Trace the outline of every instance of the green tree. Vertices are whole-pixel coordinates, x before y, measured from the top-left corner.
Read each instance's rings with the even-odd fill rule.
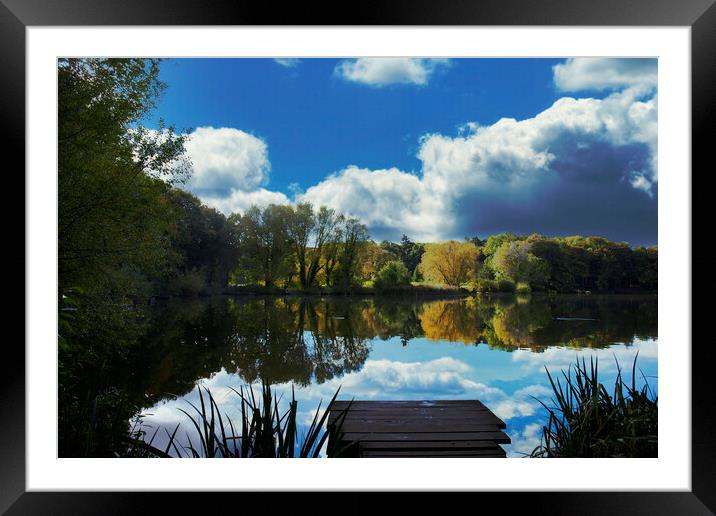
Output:
[[[491,259],[491,264],[499,279],[510,279],[516,282],[524,282],[530,285],[531,287],[539,290],[544,288],[548,278],[548,271],[546,262],[532,253],[532,243],[527,241],[512,241],[510,242],[504,242],[495,252]]]
[[[350,218],[342,218],[340,233],[342,238],[340,247],[338,253],[338,261],[340,265],[340,283],[343,288],[349,288],[354,281],[357,273],[361,251],[366,244],[369,238],[367,227],[361,223],[358,219],[349,217]]]
[[[330,246],[336,244],[340,241],[342,233],[338,228],[343,219],[332,209],[321,207],[316,217],[316,222],[314,234],[314,243],[313,247],[310,251],[310,257],[309,264],[306,276],[305,286],[309,287],[313,285],[316,281],[317,276],[321,269],[326,266],[326,262],[335,249]]]
[[[645,290],[656,291],[658,283],[658,251],[655,245],[650,247],[637,247],[634,251],[634,257],[636,281],[639,287]]]
[[[141,128],[140,122],[154,107],[164,86],[158,79],[159,60],[131,59],[59,59],[58,64],[58,284],[61,292],[71,286],[79,286],[107,292],[130,292],[136,288],[137,275],[162,276],[169,259],[169,241],[167,230],[171,220],[171,210],[165,199],[170,184],[184,181],[189,174],[190,164],[183,154],[185,137],[162,125],[159,132]]]
[[[261,282],[268,287],[274,286],[279,279],[286,279],[286,283],[295,272],[292,250],[292,244],[287,231],[288,221],[291,215],[291,207],[272,204],[262,209],[252,205],[238,221],[238,230],[241,236],[241,240],[239,245],[240,265],[248,279]]]
[[[412,275],[420,263],[423,254],[425,250],[423,245],[413,242],[407,235],[403,234],[399,243],[391,242],[387,240],[382,241],[380,245],[384,250],[392,255],[396,258],[401,260],[411,275]]]
[[[188,274],[198,277],[201,289],[209,287],[213,290],[224,288],[228,283],[228,276],[237,259],[237,249],[233,244],[233,228],[224,215],[216,210],[206,206],[193,194],[173,187],[169,194],[170,203],[174,208],[174,221],[171,227],[171,248],[176,255],[177,267],[176,277],[179,279]]]
[[[379,290],[386,290],[410,284],[411,275],[409,271],[402,261],[394,260],[386,262],[378,272],[374,284],[375,288]]]
[[[309,243],[316,226],[316,218],[314,214],[312,205],[309,203],[300,203],[292,210],[288,219],[286,228],[288,237],[293,247],[293,251],[297,262],[299,280],[302,287],[309,286],[308,272],[309,268]]]

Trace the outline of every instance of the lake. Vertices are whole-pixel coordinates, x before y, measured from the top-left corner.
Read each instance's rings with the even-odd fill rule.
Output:
[[[149,329],[141,344],[143,353],[128,364],[129,391],[142,407],[144,425],[172,429],[181,422],[180,434],[191,431],[191,425],[180,409],[190,410],[187,401],[198,402],[196,383],[209,388],[223,411],[235,420],[240,420],[239,397],[229,388],[268,381],[288,399],[293,386],[298,404],[299,422],[308,426],[321,399],[325,404],[341,386],[339,399],[384,400],[448,399],[479,399],[505,421],[512,444],[504,446],[510,458],[524,456],[538,446],[546,413],[537,400],[549,401],[552,394],[544,367],[557,374],[579,359],[598,358],[601,381],[612,386],[619,363],[630,379],[632,363],[638,352],[639,386],[646,382],[657,391],[657,296],[479,296],[470,298],[445,300],[325,297],[299,298],[219,297],[202,300],[173,300],[152,308]],[[154,444],[161,448],[168,441],[164,431],[158,433]]]

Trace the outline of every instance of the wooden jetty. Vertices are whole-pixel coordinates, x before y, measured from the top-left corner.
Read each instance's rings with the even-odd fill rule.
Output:
[[[428,401],[335,401],[328,416],[328,426],[333,428],[339,417],[344,416],[340,435],[329,438],[339,440],[338,449],[346,447],[341,457],[506,457],[505,451],[499,444],[509,444],[512,440],[502,431],[507,425],[478,400],[437,400]],[[329,450],[336,443],[329,441]]]

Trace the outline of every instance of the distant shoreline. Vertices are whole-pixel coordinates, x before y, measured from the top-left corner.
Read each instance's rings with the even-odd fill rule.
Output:
[[[305,289],[283,288],[267,288],[259,286],[243,286],[241,287],[229,287],[195,296],[181,295],[168,295],[152,296],[149,300],[186,299],[206,298],[218,296],[235,297],[290,297],[369,298],[388,299],[392,298],[415,299],[464,299],[477,296],[498,297],[517,297],[526,295],[513,292],[481,292],[465,288],[420,286],[402,287],[385,290],[365,287],[356,287],[347,291],[322,288]],[[567,293],[538,291],[525,296],[542,297],[592,297],[609,296],[648,297],[657,296],[658,292],[647,291],[611,292],[602,291],[594,292],[571,292]]]

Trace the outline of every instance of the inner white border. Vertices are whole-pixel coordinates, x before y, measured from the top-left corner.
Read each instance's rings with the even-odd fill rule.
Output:
[[[294,489],[298,490],[353,489],[382,490],[690,490],[691,422],[690,192],[691,160],[690,28],[508,28],[502,27],[314,28],[175,28],[61,28],[31,27],[27,29],[27,305],[27,490],[231,490]],[[311,57],[399,56],[450,57],[566,57],[587,56],[658,57],[659,171],[659,459],[564,459],[560,460],[498,459],[423,459],[259,460],[57,459],[56,344],[56,140],[56,58],[60,56],[192,56]]]

